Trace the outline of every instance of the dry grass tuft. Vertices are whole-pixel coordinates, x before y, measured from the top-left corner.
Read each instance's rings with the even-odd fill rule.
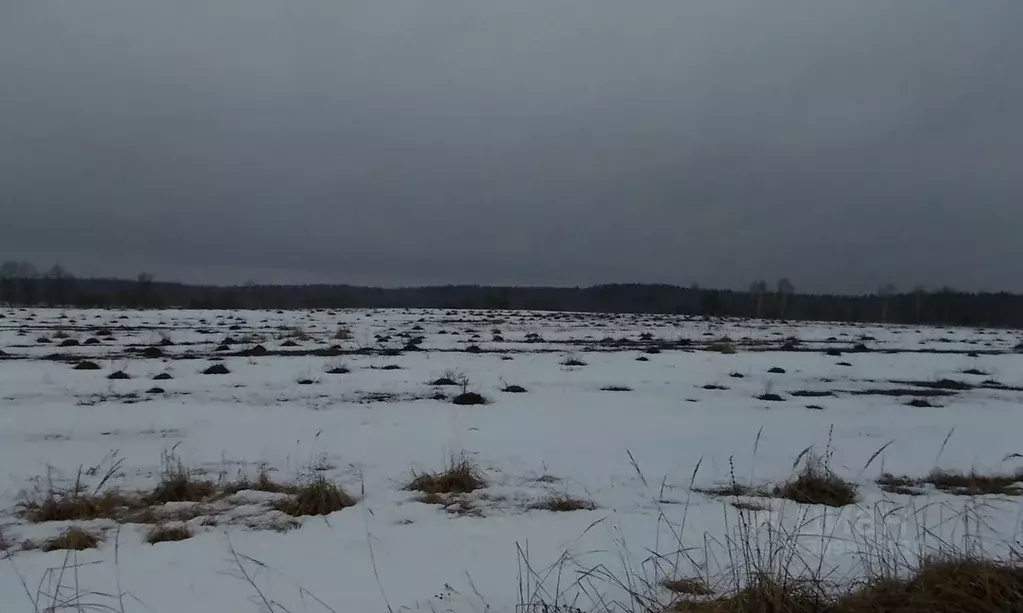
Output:
[[[730,505],[734,508],[740,511],[756,512],[768,510],[768,506],[756,502],[736,500],[731,502]]]
[[[935,470],[926,477],[925,482],[930,483],[940,490],[960,495],[976,495],[999,494],[1016,496],[1023,495],[1023,490],[1020,486],[1023,481],[1023,469],[1013,474],[1003,475],[982,475],[972,471],[968,474],[938,470]]]
[[[444,471],[437,473],[427,473],[413,474],[413,478],[403,489],[410,491],[417,491],[427,495],[462,493],[468,493],[486,487],[486,481],[478,467],[464,454],[458,457],[453,456]]]
[[[254,481],[246,477],[242,477],[235,481],[222,485],[220,488],[222,494],[228,496],[235,494],[242,491],[258,491],[272,493],[278,493],[295,494],[299,491],[299,486],[279,483],[273,480],[266,468],[262,468]]]
[[[140,508],[141,502],[133,496],[112,490],[101,493],[87,493],[79,485],[63,490],[51,489],[42,501],[27,501],[19,504],[17,514],[31,522],[38,523],[57,521],[84,521],[105,518],[111,519],[120,517],[128,511]]]
[[[968,473],[940,470],[935,470],[923,478],[913,478],[906,476],[896,476],[886,473],[877,480],[878,485],[887,492],[914,495],[921,494],[919,487],[929,484],[946,493],[965,496],[998,495],[1019,496],[1023,495],[1023,469],[1012,474],[1002,474],[984,475],[972,471]]]
[[[954,391],[965,391],[973,389],[975,386],[966,382],[949,379],[940,379],[935,381],[902,381],[898,382],[920,387],[943,390]]]
[[[922,493],[916,488],[921,484],[919,480],[914,479],[904,476],[896,476],[885,472],[876,482],[884,491],[891,493],[907,495],[919,495]]]
[[[933,558],[926,560],[912,576],[903,580],[878,580],[838,598],[829,611],[836,613],[929,613],[933,612],[956,613],[997,613],[1023,610],[1023,569],[1020,565],[964,556],[960,557]]]
[[[857,498],[857,490],[856,485],[844,480],[833,473],[825,460],[811,456],[807,460],[802,470],[795,478],[776,487],[773,492],[774,497],[788,499],[801,504],[816,504],[834,507],[846,506],[855,502]]]
[[[727,355],[736,354],[736,349],[733,343],[725,341],[718,341],[709,345],[708,349],[713,352]]]
[[[712,594],[713,592],[702,579],[693,579],[684,578],[680,579],[669,579],[662,582],[662,586],[669,591],[673,593],[694,596],[706,596]]]
[[[80,551],[97,547],[100,540],[98,535],[76,527],[71,527],[59,536],[45,540],[41,546],[42,551],[47,552],[58,550],[67,550]]]
[[[536,510],[544,510],[554,512],[567,512],[587,510],[592,510],[596,509],[596,505],[592,502],[563,495],[552,494],[546,498],[534,504],[530,508]]]
[[[150,544],[155,544],[163,542],[169,542],[182,541],[192,537],[194,532],[185,524],[169,525],[161,524],[157,524],[150,529],[146,534],[145,541]]]
[[[708,488],[694,488],[693,491],[710,496],[760,496],[765,495],[760,490],[753,487],[733,482],[727,485],[719,486]]]
[[[300,327],[292,327],[283,329],[283,337],[302,341],[310,341],[313,337],[302,328]]]
[[[328,480],[323,475],[318,475],[311,482],[297,486],[289,497],[276,503],[273,507],[282,512],[295,517],[322,515],[328,515],[356,505],[356,499],[348,494],[340,485]]]
[[[748,587],[729,596],[710,600],[699,600],[695,601],[681,600],[670,607],[671,611],[699,613],[826,613],[830,611],[819,592],[811,582],[803,582],[787,578],[777,579],[764,573],[754,578]]]
[[[197,502],[207,500],[216,494],[216,487],[212,482],[196,479],[175,456],[165,455],[163,461],[163,471],[161,480],[153,490],[144,497],[145,502],[152,505],[174,502]]]

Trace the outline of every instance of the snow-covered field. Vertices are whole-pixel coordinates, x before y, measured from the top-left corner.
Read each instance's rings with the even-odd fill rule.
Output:
[[[284,312],[0,310],[0,536],[8,560],[0,560],[0,610],[41,611],[55,603],[160,612],[329,611],[514,611],[521,602],[558,596],[585,611],[624,595],[604,574],[654,583],[671,575],[727,576],[729,539],[736,534],[736,499],[694,491],[736,482],[768,487],[789,478],[804,449],[831,455],[831,470],[858,485],[858,502],[839,509],[763,497],[755,522],[796,531],[806,557],[822,557],[831,577],[847,581],[862,571],[863,541],[881,532],[907,552],[969,535],[995,554],[1018,539],[1023,505],[1012,495],[965,497],[924,487],[920,496],[886,492],[874,482],[882,472],[921,477],[935,468],[1009,474],[1023,466],[1023,362],[1019,331],[705,320],[668,316],[414,310]],[[223,484],[266,471],[281,483],[303,483],[318,475],[342,485],[359,503],[329,516],[292,518],[269,508],[283,494],[247,491],[152,510],[188,520],[192,538],[150,545],[143,540],[150,525],[115,519],[31,523],[18,506],[81,481],[85,490],[152,491],[169,456],[200,478]],[[438,470],[461,453],[478,465],[488,484],[447,507],[418,501],[419,493],[403,490],[415,473]],[[101,535],[99,547],[72,553],[34,548],[73,524]],[[530,507],[559,494],[594,504],[593,510],[554,512]],[[450,399],[466,390],[486,397],[485,405],[456,406]],[[98,364],[99,370],[74,369],[84,359]],[[229,374],[202,374],[219,362]],[[430,385],[446,375],[462,385]],[[501,391],[510,384],[524,387],[524,394]],[[602,569],[579,582],[580,570]]]

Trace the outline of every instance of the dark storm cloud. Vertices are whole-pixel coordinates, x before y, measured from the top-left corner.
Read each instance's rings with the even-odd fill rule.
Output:
[[[1023,78],[1018,76],[1023,55],[1023,4],[1017,0],[864,2],[686,0],[622,2],[616,0],[367,2],[239,0],[159,2],[34,0],[0,5],[0,257],[60,261],[79,274],[130,274],[146,268],[161,276],[203,281],[331,281],[390,285],[453,282],[577,285],[613,281],[648,281],[740,287],[757,277],[789,276],[804,290],[869,290],[884,282],[1023,290]]]

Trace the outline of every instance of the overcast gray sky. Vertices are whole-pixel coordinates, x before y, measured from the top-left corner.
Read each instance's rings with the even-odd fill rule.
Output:
[[[752,279],[787,276],[803,291],[869,291],[884,283],[1023,291],[1023,1],[1017,0],[784,0],[492,0],[150,0],[0,1],[0,259],[29,258],[42,268],[58,261],[79,275],[129,275],[147,269],[163,279],[209,282],[333,282],[390,285],[446,283],[585,285],[604,282],[661,282],[744,288]]]

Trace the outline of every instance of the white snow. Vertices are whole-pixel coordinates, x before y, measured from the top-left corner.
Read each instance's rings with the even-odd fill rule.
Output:
[[[0,533],[11,548],[0,566],[0,601],[4,611],[32,611],[37,590],[53,595],[59,569],[67,562],[61,593],[126,611],[253,612],[267,609],[250,582],[240,578],[232,547],[275,611],[515,611],[524,577],[520,547],[537,571],[562,562],[564,595],[583,609],[600,593],[622,597],[614,584],[573,585],[577,569],[602,566],[623,577],[629,569],[655,577],[650,551],[668,555],[678,549],[674,529],[703,575],[717,575],[728,565],[724,542],[734,534],[736,513],[728,501],[689,490],[737,481],[768,485],[792,475],[794,459],[807,447],[831,451],[834,472],[859,484],[859,503],[839,510],[767,498],[758,522],[797,527],[810,555],[821,555],[838,577],[853,579],[860,570],[857,540],[880,523],[898,531],[897,542],[911,552],[925,526],[936,540],[960,538],[964,528],[956,516],[977,500],[930,491],[924,497],[884,493],[874,482],[881,472],[922,476],[934,468],[1008,473],[1023,466],[1021,391],[981,387],[930,399],[937,407],[907,407],[905,396],[854,395],[855,390],[914,388],[898,382],[942,379],[1023,387],[1023,356],[1014,352],[1018,331],[689,320],[680,317],[416,310],[249,312],[0,310]],[[122,461],[107,487],[151,488],[159,478],[162,454],[171,452],[213,481],[272,468],[275,480],[290,481],[316,471],[345,486],[359,504],[327,517],[300,518],[300,527],[283,532],[258,528],[276,517],[265,505],[276,496],[245,491],[206,510],[219,518],[215,527],[201,516],[189,521],[197,535],[182,542],[146,545],[146,526],[105,520],[83,524],[105,533],[100,548],[69,554],[19,548],[64,531],[68,523],[31,524],[16,515],[17,504],[50,481],[67,487],[84,467],[84,482],[93,487],[114,462]],[[475,495],[476,514],[456,516],[401,489],[414,471],[441,469],[449,457],[465,451],[484,471],[490,486]],[[256,337],[271,353],[284,349],[288,328],[302,328],[311,337],[290,350],[403,348],[409,335],[423,337],[419,352],[223,358],[230,375],[201,375],[224,337]],[[1019,498],[984,496],[982,540],[992,552],[1015,540],[1021,527]],[[470,407],[433,399],[430,382],[451,370],[492,402]],[[596,511],[530,511],[529,506],[553,491],[595,502]],[[59,330],[82,342],[109,327],[115,339],[76,347],[57,347]],[[165,335],[167,358],[146,359],[127,351],[157,344]],[[48,359],[51,353],[90,359],[102,370],[73,370],[74,361]],[[724,337],[736,342],[735,355],[707,351],[703,344]],[[689,340],[693,345],[644,354],[657,341]],[[612,347],[604,338],[638,340],[646,332],[656,341]],[[792,391],[834,391],[834,397],[792,397]],[[588,363],[580,368],[560,365],[569,354]],[[782,395],[781,403],[755,399],[767,390]],[[779,349],[792,336],[806,352]],[[524,386],[522,395],[499,391],[506,383]],[[339,326],[352,330],[351,340],[334,340]],[[602,392],[609,384],[631,387],[631,392]],[[115,370],[128,372],[130,380],[108,380]],[[252,346],[257,339],[231,346],[232,353]],[[325,374],[343,363],[350,374]],[[861,341],[873,351],[848,352]],[[844,351],[840,357],[823,354],[825,347]],[[556,574],[543,585],[554,591]]]

